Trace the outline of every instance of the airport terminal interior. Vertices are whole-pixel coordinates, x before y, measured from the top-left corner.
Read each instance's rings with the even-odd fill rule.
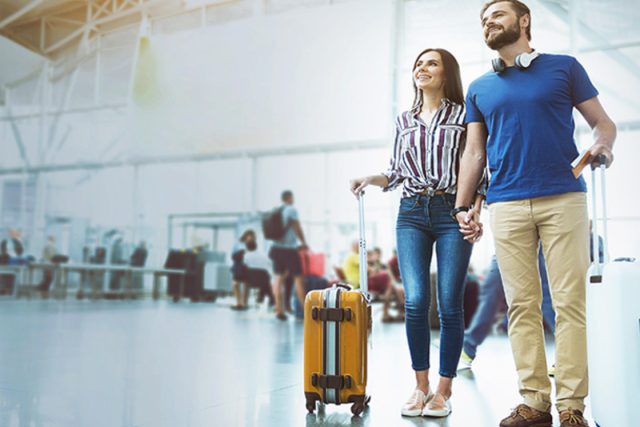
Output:
[[[461,358],[453,384],[450,416],[402,416],[401,409],[416,386],[405,325],[405,294],[397,255],[396,224],[403,190],[385,191],[370,185],[360,203],[350,190],[350,179],[386,172],[393,149],[396,116],[414,105],[413,62],[424,48],[445,48],[458,59],[465,94],[473,80],[490,71],[497,53],[486,46],[479,16],[484,0],[0,0],[0,427],[410,426],[495,427],[523,400],[507,328],[505,295],[498,293],[472,363]],[[640,278],[640,199],[633,173],[640,151],[640,0],[530,0],[532,45],[539,53],[574,55],[587,72],[602,105],[617,127],[613,164],[603,176],[584,168],[589,215],[594,232],[603,238],[604,283],[608,266],[618,263]],[[636,322],[599,346],[589,343],[590,375],[597,379],[604,349],[618,348],[608,368],[627,373],[603,398],[593,378],[584,414],[590,426],[635,427],[639,424],[605,424],[607,406],[639,399],[640,389],[640,339],[637,334],[640,300],[626,293],[594,320],[606,330],[630,313]],[[464,286],[464,324],[469,328],[490,287],[495,250],[489,208],[480,212],[485,234],[473,246]],[[323,350],[308,343],[312,327],[325,345],[342,324],[358,326],[360,335],[344,340],[340,366],[358,355],[360,373],[342,377],[326,359],[315,376],[307,375],[310,352]],[[315,289],[326,298],[343,283],[357,289],[364,270],[368,275],[371,324],[362,323],[356,310],[319,306],[305,311],[299,300]],[[435,254],[430,266],[432,302],[428,314],[430,329],[430,381],[435,390],[442,351],[436,290],[438,266]],[[309,403],[307,389],[346,390],[363,378],[370,401],[365,405]],[[555,356],[553,302],[542,298],[544,338],[548,376],[555,402]],[[291,234],[301,249],[292,250],[301,275],[286,277],[273,269],[290,259],[273,257],[274,242]],[[589,122],[574,108],[574,139],[579,153],[595,141]],[[559,413],[552,408],[552,426],[560,427]],[[640,420],[629,412],[619,417]]]

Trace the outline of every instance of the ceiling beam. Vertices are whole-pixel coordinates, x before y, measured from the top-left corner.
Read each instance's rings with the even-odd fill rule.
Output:
[[[12,14],[0,21],[0,29],[1,29],[15,21],[26,14],[33,9],[41,4],[45,0],[33,0]]]
[[[316,153],[322,153],[348,151],[357,151],[365,149],[376,149],[388,147],[388,140],[373,140],[346,142],[331,144],[309,146],[232,150],[215,153],[201,154],[193,154],[132,158],[120,160],[77,162],[66,164],[35,165],[26,169],[18,167],[12,168],[0,168],[0,175],[26,174],[77,170],[104,169],[131,166],[196,162],[243,158],[251,158]]]
[[[85,8],[86,6],[85,2],[81,2],[77,3],[72,3],[58,7],[56,7],[54,11],[46,10],[41,14],[37,16],[27,18],[11,24],[10,27],[14,29],[37,22],[44,17],[61,16],[65,15],[76,10]]]
[[[45,54],[49,54],[58,49],[66,45],[70,42],[88,31],[97,30],[97,26],[128,16],[141,12],[145,8],[152,4],[159,2],[163,0],[148,0],[142,1],[136,5],[109,15],[87,22],[86,24],[72,32],[62,39],[46,48],[44,52]]]
[[[104,110],[111,110],[118,111],[127,107],[129,103],[124,102],[120,103],[114,103],[95,106],[78,107],[66,109],[61,111],[56,109],[49,109],[45,114],[49,116],[63,115],[72,114],[87,113]],[[40,117],[41,113],[25,113],[23,114],[5,115],[0,117],[0,122],[12,120],[16,121],[36,118]]]

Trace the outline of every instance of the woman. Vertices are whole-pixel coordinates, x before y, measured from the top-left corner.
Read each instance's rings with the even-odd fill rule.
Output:
[[[460,232],[454,209],[458,167],[464,140],[464,102],[459,66],[454,56],[444,49],[426,49],[418,55],[413,67],[413,86],[415,95],[412,108],[397,117],[395,140],[389,169],[385,173],[351,180],[351,191],[357,195],[368,185],[376,185],[388,191],[402,185],[403,191],[397,221],[396,233],[400,269],[405,290],[406,330],[416,383],[416,388],[402,409],[402,415],[445,417],[451,413],[452,382],[461,352],[464,332],[463,313],[463,299],[464,283],[473,243],[482,236],[482,227]],[[429,367],[430,331],[428,320],[430,301],[430,267],[434,243],[437,256],[437,294],[440,317],[440,378],[434,394],[429,384]],[[482,196],[478,194],[471,213],[478,219]]]

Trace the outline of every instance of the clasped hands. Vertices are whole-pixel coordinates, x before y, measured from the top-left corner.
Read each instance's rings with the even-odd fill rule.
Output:
[[[474,209],[471,209],[466,212],[459,212],[456,216],[459,226],[459,230],[463,235],[465,240],[469,241],[471,243],[475,243],[480,240],[483,234],[483,225],[480,221],[480,215],[478,211]]]

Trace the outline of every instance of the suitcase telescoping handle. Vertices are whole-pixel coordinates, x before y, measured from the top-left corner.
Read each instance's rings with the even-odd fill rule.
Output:
[[[368,267],[365,235],[364,214],[364,203],[363,201],[364,191],[361,191],[357,197],[358,201],[359,215],[359,271],[360,288],[365,295],[368,296]]]
[[[602,278],[602,264],[600,261],[600,241],[598,232],[597,209],[597,198],[596,179],[597,169],[600,169],[601,179],[601,198],[602,208],[603,230],[603,245],[604,263],[608,262],[608,252],[607,248],[608,242],[607,214],[605,173],[606,167],[606,156],[601,154],[596,157],[600,167],[593,169],[591,174],[592,178],[592,234],[591,239],[592,243],[591,248],[594,268],[593,268],[590,280],[594,283],[601,282]]]

